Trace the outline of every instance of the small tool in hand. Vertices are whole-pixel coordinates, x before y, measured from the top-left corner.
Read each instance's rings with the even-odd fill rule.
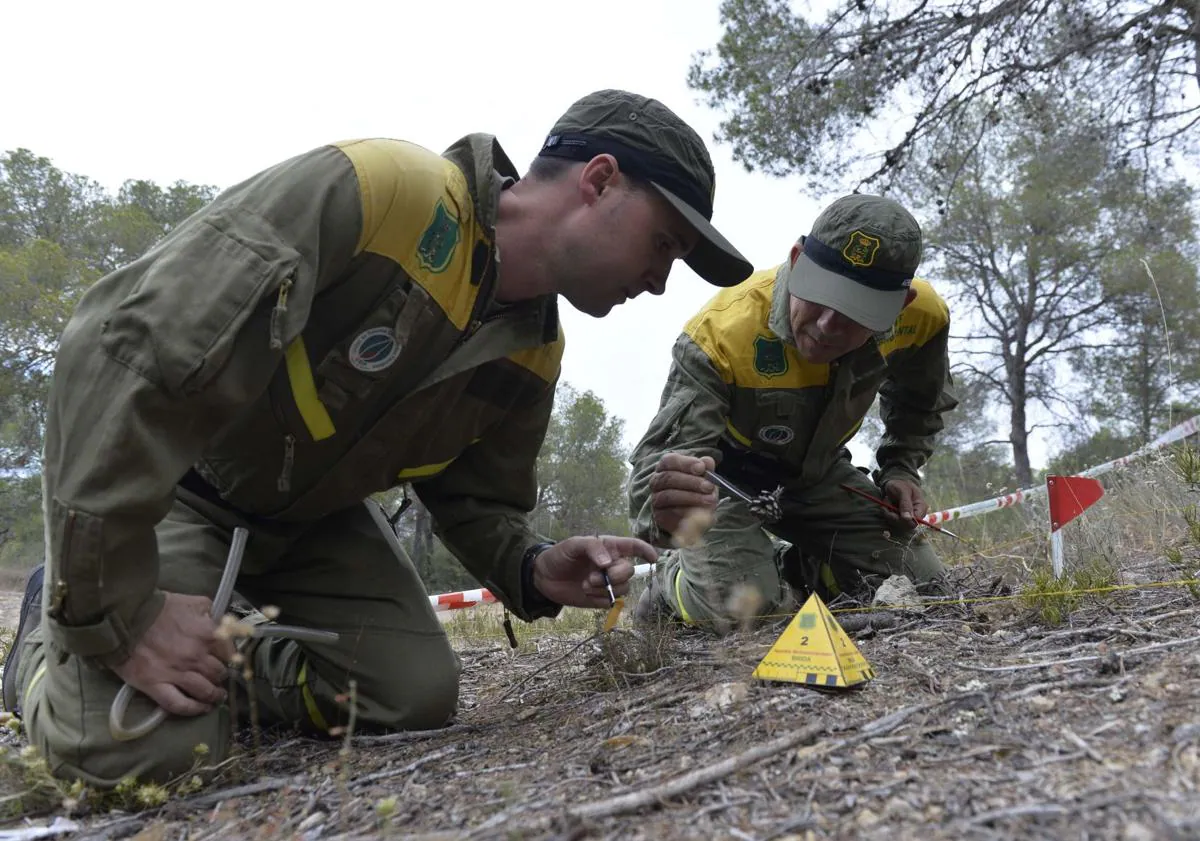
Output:
[[[775,490],[761,493],[757,496],[751,496],[718,474],[712,471],[705,471],[705,477],[737,498],[748,505],[753,513],[768,523],[774,523],[782,518],[782,510],[780,506],[780,497],[782,493],[782,487]]]
[[[888,501],[876,497],[850,485],[844,483],[839,486],[849,492],[860,496],[895,513],[900,514],[900,509]],[[925,526],[933,530],[947,535],[957,540],[963,540],[960,536],[948,530],[923,519],[913,518],[917,523]]]
[[[602,628],[604,633],[611,631],[616,625],[622,612],[624,604],[624,597],[616,597],[607,573],[602,571],[603,578],[610,597],[610,607],[606,615]]]
[[[722,488],[743,502],[749,504],[753,504],[755,499],[739,488],[729,482],[719,475],[712,471],[705,471],[705,478]]]

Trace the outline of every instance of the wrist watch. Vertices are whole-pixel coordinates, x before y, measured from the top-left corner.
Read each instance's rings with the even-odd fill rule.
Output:
[[[522,588],[522,600],[527,609],[532,612],[541,609],[558,607],[559,605],[546,597],[537,589],[533,582],[533,576],[534,560],[544,551],[556,544],[552,541],[534,544],[526,550],[522,560],[521,580]]]

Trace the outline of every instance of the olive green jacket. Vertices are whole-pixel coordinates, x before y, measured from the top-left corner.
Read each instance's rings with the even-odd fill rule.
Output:
[[[440,156],[403,141],[374,139],[328,145],[281,163],[224,192],[137,261],[103,278],[86,293],[63,335],[50,396],[45,451],[48,554],[47,601],[50,639],[63,651],[110,664],[122,661],[161,609],[155,525],[167,514],[182,477],[200,478],[219,501],[253,518],[290,523],[312,521],[400,483],[411,482],[435,519],[440,536],[472,573],[526,619],[520,564],[527,548],[542,540],[526,522],[536,500],[535,462],[549,418],[564,345],[553,296],[501,308],[493,302],[497,262],[494,231],[500,192],[518,176],[494,137],[471,134]]]
[[[923,280],[912,281],[917,295],[889,330],[868,340],[865,345],[830,364],[810,363],[800,358],[791,335],[785,265],[758,272],[736,287],[720,291],[688,324],[675,343],[672,363],[657,414],[631,457],[630,505],[637,535],[661,545],[667,536],[660,533],[651,516],[649,480],[662,456],[669,452],[713,457],[727,478],[744,483],[748,490],[810,486],[820,481],[860,427],[877,394],[885,433],[877,452],[877,483],[900,477],[920,483],[919,471],[932,452],[936,433],[943,428],[942,415],[956,406],[947,353],[949,311],[943,299]]]

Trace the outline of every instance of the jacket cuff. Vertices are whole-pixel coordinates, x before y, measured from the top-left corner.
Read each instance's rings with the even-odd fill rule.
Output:
[[[528,620],[546,617],[556,617],[561,610],[562,606],[544,596],[536,587],[533,582],[533,568],[536,557],[555,544],[551,542],[544,542],[533,545],[523,554],[521,572],[521,606]]]
[[[875,483],[881,490],[888,481],[897,479],[913,483],[922,488],[922,481],[918,473],[901,465],[894,464],[874,470],[872,477]]]
[[[101,664],[110,668],[120,664],[129,658],[134,648],[161,612],[165,599],[165,593],[156,590],[126,617],[117,612],[107,614],[97,622],[85,625],[66,625],[50,616],[45,617],[49,640],[59,651]]]

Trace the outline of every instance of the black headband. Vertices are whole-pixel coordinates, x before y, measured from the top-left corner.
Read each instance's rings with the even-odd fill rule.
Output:
[[[587,161],[600,154],[610,154],[617,159],[622,169],[632,176],[656,183],[682,200],[702,215],[707,220],[711,220],[713,209],[711,200],[693,179],[675,162],[651,152],[629,146],[617,140],[581,134],[558,134],[548,136],[538,156],[550,156],[582,161]]]
[[[911,273],[880,268],[857,266],[849,262],[842,253],[809,235],[803,239],[803,253],[817,265],[830,271],[847,277],[874,289],[882,291],[898,291],[909,288],[913,277]]]

